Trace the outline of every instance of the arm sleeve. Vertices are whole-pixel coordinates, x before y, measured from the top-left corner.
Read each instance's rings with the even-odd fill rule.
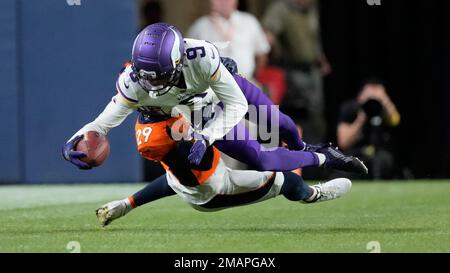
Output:
[[[216,114],[212,120],[208,122],[202,132],[202,134],[209,138],[209,143],[212,144],[215,140],[223,138],[233,127],[237,125],[248,111],[248,106],[247,101],[239,86],[227,69],[219,62],[217,70],[210,79],[210,86],[211,88],[218,98],[223,104],[223,111],[216,112]]]
[[[123,100],[119,95],[115,95],[99,116],[93,121],[85,125],[70,138],[69,141],[75,137],[83,134],[89,131],[96,131],[105,135],[113,128],[118,126],[125,120],[127,116],[133,112],[133,108],[130,108]]]

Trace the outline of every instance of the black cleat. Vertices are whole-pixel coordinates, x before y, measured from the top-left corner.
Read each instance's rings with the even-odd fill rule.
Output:
[[[324,167],[343,171],[356,173],[364,175],[368,175],[368,169],[365,165],[359,158],[352,156],[347,156],[342,153],[338,148],[333,146],[329,143],[316,150],[316,152],[324,154],[326,158],[324,165]]]

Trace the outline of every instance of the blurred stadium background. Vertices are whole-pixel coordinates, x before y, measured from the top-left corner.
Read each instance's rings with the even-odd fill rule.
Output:
[[[30,184],[120,182],[133,183],[147,181],[150,177],[136,151],[133,128],[135,117],[128,118],[126,122],[108,135],[111,145],[111,154],[105,165],[90,171],[79,171],[61,157],[61,146],[79,128],[97,116],[115,92],[115,81],[122,64],[130,58],[133,39],[146,21],[142,8],[149,1],[97,0],[1,0],[0,5],[0,115],[2,122],[0,137],[0,184]],[[450,177],[450,61],[450,2],[433,0],[412,2],[407,0],[381,1],[381,5],[370,6],[366,0],[337,1],[323,0],[319,4],[322,41],[324,49],[333,68],[333,73],[324,78],[327,131],[327,139],[336,142],[337,115],[342,102],[356,96],[360,83],[369,77],[378,77],[385,81],[391,97],[402,116],[401,125],[393,132],[396,174],[395,178],[403,180],[424,179],[444,179]],[[39,187],[30,186],[28,192],[25,187],[5,186],[0,188],[2,218],[11,221],[8,226],[1,224],[6,231],[0,251],[60,251],[53,245],[20,249],[32,238],[34,232],[43,233],[46,227],[43,222],[33,230],[22,230],[26,237],[10,237],[21,224],[17,219],[18,214],[25,223],[38,223],[50,215],[50,211],[30,216],[22,209],[50,205],[51,195],[40,195]],[[90,234],[96,225],[92,210],[101,202],[128,194],[142,184],[117,186],[102,185],[96,188],[79,188],[80,200],[66,191],[74,188],[67,188],[61,193],[56,189],[53,196],[62,196],[53,201],[69,210],[60,213],[76,214],[68,205],[82,203],[81,209],[88,210],[80,229]],[[207,0],[160,0],[161,15],[150,15],[177,26],[184,34],[195,20],[208,12]],[[408,247],[392,244],[391,251],[420,251],[429,246],[436,251],[449,251],[441,244],[449,233],[438,233],[436,238],[427,225],[418,224],[421,220],[419,212],[426,214],[438,206],[437,202],[421,209],[420,204],[410,207],[399,201],[395,208],[419,209],[411,219],[418,226],[402,227],[398,234],[420,234],[423,243],[434,236],[435,248],[427,244]],[[346,213],[342,210],[332,222],[316,222],[318,226],[309,226],[304,232],[320,230],[332,237],[343,231],[349,240],[358,228],[389,236],[389,229],[395,234],[395,222],[390,222],[393,216],[399,224],[402,219],[390,214],[380,216],[386,224],[379,230],[358,222],[354,226],[332,231],[334,223],[341,225]],[[413,191],[405,196],[415,201],[427,188],[426,181],[415,186],[397,181],[384,201],[400,200],[404,186]],[[239,0],[239,9],[249,12],[260,18],[273,0]],[[380,184],[374,184],[372,191],[357,187],[356,194],[373,193],[364,207],[368,209],[379,201],[377,196],[385,191]],[[190,246],[161,247],[173,238],[165,238],[157,248],[130,247],[131,250],[167,251],[188,250]],[[430,199],[447,200],[443,194],[450,188],[448,182],[433,184],[436,195],[427,195]],[[54,231],[65,230],[73,235],[75,229],[67,226],[67,214],[64,219],[55,220]],[[327,249],[333,251],[365,251],[365,245],[349,245]],[[308,248],[281,245],[267,251],[308,251]],[[212,227],[212,231],[219,231],[229,212],[223,212]],[[438,217],[448,215],[448,204],[440,203]],[[298,222],[280,228],[286,235],[297,228]],[[344,203],[349,206],[362,202],[361,197],[354,196]],[[168,226],[172,221],[166,219],[163,208],[156,217]],[[88,192],[95,191],[102,192],[101,187],[105,187],[105,194],[90,198]],[[204,221],[213,217],[194,214],[194,220]],[[253,210],[247,208],[238,214],[237,221]],[[242,227],[243,241],[246,234],[254,230]],[[138,229],[142,226],[135,217],[131,222]],[[171,199],[168,208],[175,208],[178,201]],[[120,251],[126,249],[125,245],[110,249]],[[243,245],[241,251],[256,251]],[[108,251],[94,246],[90,251]],[[319,246],[311,251],[328,251]],[[273,232],[281,226],[272,223]],[[379,206],[374,213],[382,213],[383,209]],[[439,224],[444,228],[448,223],[443,220]],[[66,241],[72,237],[64,235],[61,240]],[[223,249],[233,251],[231,244]],[[362,233],[362,240],[370,239]],[[284,242],[294,240],[288,236]],[[329,235],[323,230],[332,229]],[[183,210],[176,215],[183,217]]]
[[[139,9],[145,1],[91,0],[80,0],[80,5],[70,5],[64,0],[5,0],[0,3],[0,33],[2,38],[0,49],[2,90],[0,94],[0,113],[3,118],[3,125],[1,130],[0,183],[45,183],[142,181],[144,177],[143,165],[135,151],[132,127],[134,119],[130,117],[125,124],[111,132],[109,136],[112,146],[112,155],[103,167],[90,172],[80,172],[62,160],[59,148],[76,130],[96,116],[114,93],[114,82],[122,63],[129,59],[133,38],[141,28],[143,17]],[[408,1],[385,1],[379,6],[369,6],[365,0],[340,1],[320,1],[323,46],[333,67],[333,72],[325,80],[327,139],[335,140],[336,117],[341,102],[354,96],[361,81],[367,77],[376,76],[386,81],[392,98],[402,115],[401,125],[395,132],[397,167],[407,171],[404,178],[441,178],[450,176],[450,82],[447,75],[450,71],[450,19],[446,15],[450,8],[446,1],[421,1],[413,4]],[[185,32],[194,20],[208,11],[207,1],[199,0],[186,1],[169,0],[160,2],[163,10],[162,20],[172,23]],[[240,0],[239,8],[260,17],[271,1]]]

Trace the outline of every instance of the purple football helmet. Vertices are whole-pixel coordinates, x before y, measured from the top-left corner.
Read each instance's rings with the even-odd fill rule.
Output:
[[[132,67],[140,85],[151,94],[159,96],[168,92],[178,81],[180,77],[183,65],[184,47],[184,42],[183,37],[178,29],[171,25],[164,23],[156,23],[148,26],[142,30],[136,38],[134,42],[132,54]]]

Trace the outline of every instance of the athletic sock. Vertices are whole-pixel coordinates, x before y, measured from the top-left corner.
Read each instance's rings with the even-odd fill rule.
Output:
[[[131,207],[131,209],[136,208],[136,204],[135,204],[133,195],[130,196],[122,200],[127,206],[127,207]]]
[[[127,204],[130,204],[134,208],[156,200],[162,198],[176,194],[173,190],[168,184],[165,173],[164,174],[148,184],[142,189],[126,199]]]
[[[325,163],[326,159],[326,156],[324,154],[320,153],[314,153],[317,157],[319,161],[319,165],[317,166],[321,166]]]
[[[280,193],[284,196],[289,200],[293,201],[297,201],[306,200],[316,193],[310,186],[305,183],[301,176],[298,175],[291,172],[283,172],[284,176],[284,181]]]

